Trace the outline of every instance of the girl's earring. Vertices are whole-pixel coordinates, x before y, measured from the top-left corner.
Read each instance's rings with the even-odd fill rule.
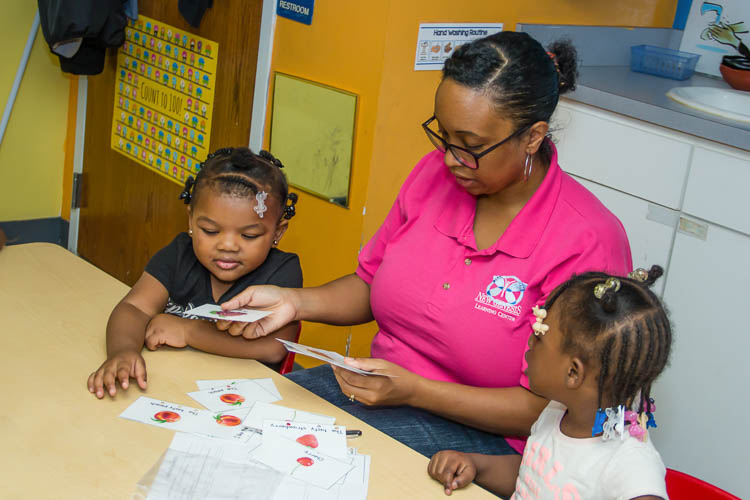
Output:
[[[191,230],[189,230],[189,235],[192,236],[193,235],[193,231]]]
[[[273,244],[274,246],[278,245],[278,240],[273,240]]]
[[[528,152],[526,155],[524,166],[524,180],[527,182],[531,174],[533,166],[533,158]]]

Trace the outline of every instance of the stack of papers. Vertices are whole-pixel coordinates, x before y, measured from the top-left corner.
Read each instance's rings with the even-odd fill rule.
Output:
[[[253,495],[263,492],[258,498],[288,498],[292,497],[328,499],[341,498],[367,498],[370,458],[346,447],[346,428],[334,425],[334,418],[272,404],[281,397],[272,379],[241,379],[233,380],[196,381],[199,390],[187,394],[207,409],[199,409],[141,396],[119,416],[123,418],[177,431],[148,490],[148,499],[178,498],[248,498],[247,487],[255,488]]]

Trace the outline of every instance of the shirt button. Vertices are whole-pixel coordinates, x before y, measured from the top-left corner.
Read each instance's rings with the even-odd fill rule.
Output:
[[[464,262],[467,266],[471,264],[471,262],[472,262],[470,258],[466,258]]]
[[[443,285],[443,287],[446,291],[447,290],[450,288],[450,284],[447,282],[446,281]]]

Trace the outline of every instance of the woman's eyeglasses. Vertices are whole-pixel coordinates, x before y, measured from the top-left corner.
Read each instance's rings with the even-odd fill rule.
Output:
[[[493,145],[479,153],[475,153],[457,145],[450,144],[440,136],[438,132],[432,130],[429,126],[436,118],[434,115],[422,124],[423,129],[433,145],[441,152],[444,153],[448,150],[459,163],[466,167],[473,169],[478,169],[479,159],[502,145],[511,139],[519,135],[529,128],[528,126],[519,129],[501,141]]]

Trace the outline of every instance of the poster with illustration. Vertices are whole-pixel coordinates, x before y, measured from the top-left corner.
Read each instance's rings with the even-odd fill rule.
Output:
[[[118,49],[111,137],[111,148],[144,166],[181,185],[189,175],[195,176],[201,162],[207,157],[210,140],[211,122],[215,92],[218,44],[142,15],[135,21],[130,21],[126,29],[125,43]]]
[[[750,0],[720,0],[713,2],[698,0],[693,0],[681,43],[680,50],[702,55],[696,66],[696,71],[710,75],[721,76],[719,68],[723,56],[741,56],[750,57],[750,32]]]

